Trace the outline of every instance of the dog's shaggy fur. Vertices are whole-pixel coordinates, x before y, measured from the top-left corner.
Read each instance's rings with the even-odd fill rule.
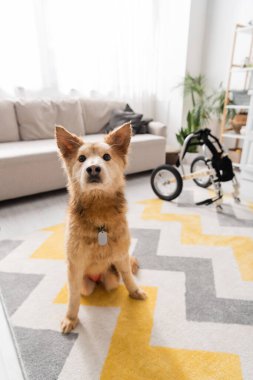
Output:
[[[120,274],[131,297],[142,300],[146,298],[146,294],[136,284],[132,274],[138,270],[138,262],[129,256],[130,235],[126,218],[126,202],[124,194],[124,176],[123,172],[126,164],[127,153],[131,137],[131,125],[128,123],[115,130],[105,137],[104,143],[87,143],[80,138],[60,126],[56,126],[56,138],[60,153],[68,178],[68,188],[70,196],[66,235],[66,249],[68,269],[68,285],[69,295],[67,313],[61,324],[62,332],[67,333],[74,329],[78,321],[78,314],[80,299],[80,295],[90,295],[96,286],[96,279],[100,280],[108,291],[118,287]],[[98,232],[103,227],[109,237],[106,245],[100,245],[98,241]]]

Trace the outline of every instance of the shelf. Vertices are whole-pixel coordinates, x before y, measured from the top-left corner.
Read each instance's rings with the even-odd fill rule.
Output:
[[[237,28],[237,34],[238,32],[241,33],[252,34],[253,32],[253,25],[251,26],[252,25],[244,27]]]
[[[245,139],[245,135],[236,133],[231,131],[232,132],[226,132],[222,134],[223,137],[230,138],[241,139]]]
[[[243,109],[245,110],[250,108],[250,106],[248,105],[228,105],[227,104],[226,109],[233,109],[238,110]]]
[[[237,33],[244,33],[249,35],[251,38],[243,41],[249,43],[250,41],[248,57],[252,57],[253,29],[253,25],[246,25],[236,24],[230,61],[231,61],[225,96],[222,121],[221,124],[221,132],[220,136],[222,140],[226,139],[227,144],[230,138],[230,144],[235,144],[234,148],[230,149],[230,158],[234,160],[233,165],[236,168],[241,168],[245,166],[237,163],[241,156],[240,152],[236,152],[239,144],[242,150],[249,137],[249,124],[251,121],[248,116],[252,106],[253,98],[247,95],[253,95],[253,89],[251,85],[253,69],[253,62],[251,58],[244,60],[245,64],[240,64],[240,60],[236,59],[237,55],[235,52],[238,41],[236,40],[242,40]],[[231,123],[231,129],[227,124],[226,126],[227,117],[231,112],[227,111],[232,111],[232,113],[238,116],[240,112],[245,115],[243,119],[243,124],[248,124],[241,130],[233,129]],[[237,75],[239,79],[244,82],[244,90],[239,89],[241,86],[236,90],[231,89],[231,78],[232,80],[235,73],[245,75]],[[234,102],[229,99],[233,96]],[[236,133],[235,130],[236,130],[243,133]]]
[[[232,162],[233,167],[240,168],[241,168],[242,165],[240,163],[236,163]]]
[[[236,67],[232,67],[231,72],[235,73],[240,72],[251,72],[253,71],[253,67],[240,67],[234,66]]]

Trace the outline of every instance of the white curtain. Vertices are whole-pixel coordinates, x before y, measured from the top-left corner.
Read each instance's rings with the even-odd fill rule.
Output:
[[[65,92],[72,88],[77,89],[86,94],[94,93],[128,99],[147,111],[152,106],[155,88],[155,74],[156,57],[155,52],[156,24],[154,18],[155,1],[151,0],[65,0],[49,0],[47,4],[48,12],[48,28],[50,36],[51,49],[54,54],[54,60],[59,88]]]
[[[37,31],[34,14],[33,0],[26,0],[22,1],[12,0],[0,0],[0,90],[13,94],[15,88],[19,86],[23,86],[30,89],[38,89],[43,86],[41,72],[40,54],[37,39]]]
[[[188,26],[191,0],[23,0],[0,0],[0,89],[6,93],[14,93],[25,96],[53,96],[61,94],[78,93],[89,96],[125,99],[137,112],[143,112],[146,116],[157,117],[168,123],[174,109],[178,112],[178,105],[174,106],[176,94],[173,89],[182,78],[185,68]]]

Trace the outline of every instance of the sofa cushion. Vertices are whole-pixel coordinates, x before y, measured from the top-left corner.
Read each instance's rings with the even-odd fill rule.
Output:
[[[124,110],[126,104],[125,102],[111,101],[104,100],[90,99],[81,98],[80,101],[81,104],[84,123],[85,130],[85,134],[93,134],[101,132],[106,124],[108,123],[111,117],[112,111],[115,109],[119,109]]]
[[[0,149],[0,177],[4,186],[0,186],[0,200],[8,199],[61,188],[65,187],[67,182],[61,165],[60,159],[57,153],[56,143],[54,139],[47,140],[24,141],[2,143]]]
[[[19,134],[15,111],[13,102],[9,101],[5,100],[7,101],[0,101],[0,142],[17,141],[19,140]]]
[[[0,155],[0,169],[4,167],[11,167],[9,166],[27,162],[28,163],[41,158],[41,157],[50,155],[57,156],[57,147],[55,139],[43,139],[45,140],[23,141],[4,143],[1,144]],[[154,168],[152,161],[156,156],[159,158],[159,154],[165,155],[165,145],[166,141],[163,137],[146,134],[136,135],[131,138],[130,148],[130,168],[127,168],[127,172],[135,172]],[[84,142],[103,142],[106,134],[94,134],[92,135],[84,135]],[[135,170],[136,166],[140,169]],[[133,155],[135,159],[131,158]],[[143,164],[144,169],[141,168]]]
[[[20,129],[20,135],[22,140],[26,140],[49,139],[54,137],[55,124],[60,124],[67,128],[71,132],[80,135],[84,135],[84,128],[80,104],[78,100],[63,100],[59,101],[41,100],[35,100],[31,101],[19,101],[15,103],[17,118]]]
[[[73,100],[64,100],[56,102],[53,102],[56,107],[57,111],[57,118],[55,124],[59,124],[65,127],[71,132],[76,134],[79,136],[83,136],[85,133],[81,106],[79,100],[75,100],[71,99]]]
[[[22,141],[1,143],[0,152],[0,177],[4,186],[0,186],[0,200],[9,199],[21,196],[62,188],[66,186],[66,180],[57,151],[56,143],[54,139],[43,139],[45,140]],[[138,172],[152,169],[164,163],[165,159],[165,145],[166,141],[163,137],[147,134],[134,136],[131,140],[129,156],[129,163],[126,169],[126,174]],[[84,140],[88,142],[100,142],[104,140],[105,134],[84,135]]]
[[[57,147],[55,139],[42,139],[44,140],[25,141],[21,141],[5,143],[1,144],[0,155],[0,167],[4,166],[4,162],[11,164],[17,162],[15,161],[27,160],[28,162],[41,156],[41,155],[45,155],[49,153],[57,153]]]

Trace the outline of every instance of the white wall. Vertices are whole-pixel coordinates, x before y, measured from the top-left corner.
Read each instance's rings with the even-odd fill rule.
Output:
[[[160,22],[157,38],[158,42],[158,51],[154,52],[157,56],[157,66],[156,70],[157,74],[156,93],[156,111],[155,118],[165,123],[168,127],[168,143],[176,145],[176,139],[175,134],[181,125],[183,106],[183,99],[181,95],[181,91],[176,87],[185,74],[187,54],[188,35],[190,16],[190,12],[191,0],[170,1],[166,0],[160,0],[159,12],[160,12],[159,18]],[[166,38],[163,36],[169,36]]]
[[[222,81],[225,87],[226,86],[228,75],[228,71],[230,63],[230,58],[232,49],[233,35],[236,23],[247,24],[249,20],[253,19],[253,0],[207,0],[207,10],[205,27],[204,44],[202,59],[202,73],[206,75],[208,83],[211,88],[216,88]],[[239,42],[236,57],[237,62],[241,63],[242,59],[247,54],[250,41],[250,37],[247,35],[242,35],[238,41]],[[235,80],[234,85],[236,85],[242,82],[238,76]],[[244,74],[235,74],[239,76]]]
[[[190,18],[188,36],[187,56],[185,72],[189,72],[191,75],[196,76],[200,74],[202,69],[202,58],[204,42],[205,29],[207,4],[208,0],[192,0],[191,3]],[[184,101],[182,119],[182,125],[186,126],[186,119],[188,110],[192,107],[191,99],[187,97]],[[182,91],[180,96],[183,96]]]
[[[189,31],[186,70],[193,75],[205,74],[207,87],[211,91],[217,89],[222,81],[223,87],[226,88],[232,48],[234,28],[237,23],[243,24],[247,24],[250,19],[253,19],[253,0],[192,0],[189,25]],[[240,64],[249,51],[250,37],[242,34],[238,37],[235,57],[235,61]],[[243,88],[244,82],[243,74],[239,73],[233,75],[231,86],[234,88]],[[191,107],[190,101],[184,100],[182,119],[184,126],[188,109]],[[219,124],[217,120],[213,120],[210,125],[215,134],[219,132]]]
[[[164,26],[166,26],[166,33],[174,35],[174,39],[167,39],[171,42],[162,46],[164,57],[163,61],[159,61],[159,74],[163,71],[163,75],[159,75],[160,81],[157,94],[158,100],[156,118],[166,123],[168,127],[168,143],[171,145],[178,145],[176,138],[176,134],[182,125],[186,126],[186,118],[188,110],[191,106],[190,99],[183,99],[183,89],[176,86],[182,82],[184,76],[188,72],[192,75],[199,75],[202,70],[203,53],[205,42],[206,16],[207,12],[208,0],[192,0],[167,2],[165,8],[161,7],[161,11],[164,15]],[[178,19],[174,15],[179,13],[181,14],[181,25],[178,24]],[[168,84],[164,87],[164,80]],[[167,66],[171,68],[167,72]],[[167,88],[167,94],[163,91]],[[167,7],[170,2],[170,9]],[[165,33],[163,29],[162,33]]]

